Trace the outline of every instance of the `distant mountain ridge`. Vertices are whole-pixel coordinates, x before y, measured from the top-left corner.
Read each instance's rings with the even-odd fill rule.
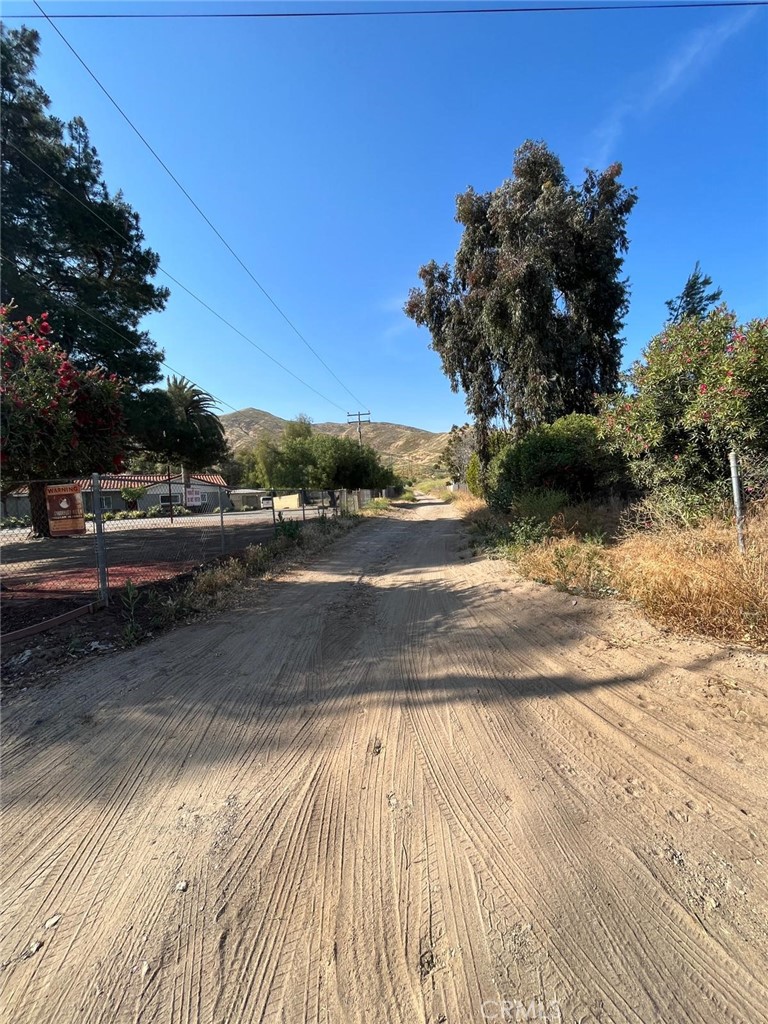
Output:
[[[363,423],[363,441],[379,453],[387,464],[391,461],[397,471],[412,476],[430,471],[439,461],[449,437],[448,433],[436,433],[409,426],[384,422]],[[251,408],[220,416],[231,447],[236,451],[255,445],[262,437],[276,442],[289,421],[262,410]],[[314,431],[334,436],[357,439],[357,424],[325,422],[311,424]]]

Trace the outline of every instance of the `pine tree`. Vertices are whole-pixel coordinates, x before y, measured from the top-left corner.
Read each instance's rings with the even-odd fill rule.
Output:
[[[665,301],[669,314],[668,324],[678,324],[687,318],[692,317],[698,320],[703,320],[711,308],[718,303],[722,295],[722,289],[717,289],[707,293],[706,289],[711,286],[713,282],[711,278],[702,274],[700,265],[698,260],[693,271],[689,276],[681,293],[676,298]]]
[[[14,301],[20,317],[46,310],[57,325],[58,339],[76,366],[86,370],[99,366],[130,382],[134,389],[159,380],[162,354],[139,324],[144,315],[164,309],[169,291],[152,283],[160,262],[157,254],[145,246],[139,218],[120,192],[112,195],[103,179],[101,165],[84,121],[77,117],[65,124],[48,113],[50,99],[33,78],[39,47],[39,33],[25,27],[3,32],[0,41],[0,132],[2,144],[2,230],[3,236],[2,303]]]

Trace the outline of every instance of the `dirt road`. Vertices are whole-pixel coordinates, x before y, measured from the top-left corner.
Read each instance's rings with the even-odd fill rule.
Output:
[[[310,568],[259,588],[249,607],[119,655],[90,661],[46,690],[29,690],[11,702],[4,720],[4,819],[0,997],[8,1024],[332,1022],[399,1024],[517,1020],[759,1024],[767,1020],[766,751],[768,659],[699,643],[667,640],[619,603],[581,600],[516,579],[506,565],[472,559],[452,507],[426,502],[405,517],[368,523]]]

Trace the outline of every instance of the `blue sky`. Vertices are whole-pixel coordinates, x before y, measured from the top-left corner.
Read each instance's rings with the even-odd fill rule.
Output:
[[[629,221],[630,249],[625,267],[632,289],[623,362],[630,363],[664,322],[664,300],[678,293],[697,259],[743,320],[768,314],[768,8],[719,9],[307,20],[62,20],[56,23],[278,303],[373,418],[441,430],[465,419],[463,398],[452,394],[425,332],[406,319],[400,309],[422,262],[452,260],[460,235],[453,218],[455,195],[470,185],[484,192],[510,175],[514,150],[527,138],[543,139],[560,156],[571,179],[581,181],[584,167],[623,162],[623,182],[638,189],[639,199]],[[121,188],[141,216],[147,240],[168,270],[336,405],[300,385],[174,286],[167,309],[146,322],[170,364],[236,408],[255,406],[286,417],[304,411],[316,421],[338,420],[359,407],[300,341],[230,256],[114,110],[50,26],[29,18],[42,36],[38,79],[50,94],[56,115],[85,117],[111,189]],[[48,13],[372,9],[363,3],[75,4],[40,0]],[[38,13],[31,3],[4,3],[4,16]],[[398,0],[398,9],[431,6]]]

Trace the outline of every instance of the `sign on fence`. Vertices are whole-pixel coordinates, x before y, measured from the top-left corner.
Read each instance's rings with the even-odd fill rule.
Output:
[[[198,488],[190,487],[186,489],[186,505],[189,507],[198,507],[202,505],[202,491]]]
[[[45,487],[46,501],[51,537],[62,536],[81,535],[86,533],[82,499],[79,485],[71,484],[49,485]]]

